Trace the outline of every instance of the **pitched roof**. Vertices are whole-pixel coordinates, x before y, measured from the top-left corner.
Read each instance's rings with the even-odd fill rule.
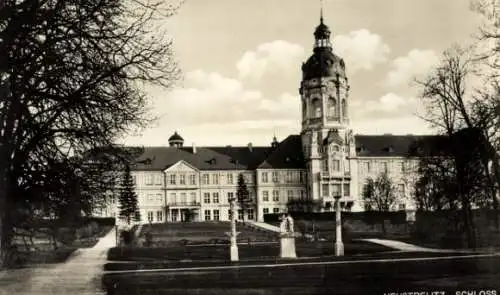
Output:
[[[197,147],[195,153],[193,153],[193,148],[189,147],[183,147],[179,148],[173,147],[144,147],[144,153],[134,161],[139,162],[134,168],[137,170],[164,170],[182,160],[201,170],[240,170],[255,169],[259,163],[263,161],[271,148],[269,147],[252,147],[252,150],[248,147]]]
[[[306,169],[302,148],[302,144],[300,135],[290,135],[278,145],[276,149],[272,151],[262,164],[259,165],[258,168],[267,169]]]
[[[433,135],[355,135],[356,152],[358,156],[367,157],[396,157],[421,156],[431,150],[435,150],[435,147],[443,147],[445,143],[443,140],[443,136]]]

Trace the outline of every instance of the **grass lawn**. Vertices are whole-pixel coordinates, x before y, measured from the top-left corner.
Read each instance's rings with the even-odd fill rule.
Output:
[[[118,247],[110,249],[108,253],[108,260],[121,261],[144,261],[167,260],[171,261],[190,260],[227,260],[229,256],[229,245],[211,245],[189,246],[174,245],[166,247],[156,247],[152,248],[140,247]],[[279,256],[280,248],[279,243],[270,243],[268,244],[241,244],[238,246],[239,250],[239,256],[241,260],[268,257],[275,258]],[[333,255],[333,249],[334,247],[332,242],[311,242],[296,240],[296,252],[299,257],[313,257]],[[344,247],[346,256],[392,251],[392,249],[376,244],[359,241],[346,241]]]
[[[500,257],[496,257],[456,259],[427,261],[361,262],[350,264],[296,265],[290,266],[239,268],[208,270],[191,270],[167,272],[127,273],[111,273],[103,275],[102,282],[109,295],[122,295],[206,294],[381,294],[393,292],[404,292],[427,291],[429,295],[434,291],[447,291],[450,295],[459,290],[475,290],[477,295],[480,290],[500,290],[500,281],[497,276],[500,271]]]
[[[220,243],[228,239],[226,232],[230,232],[230,223],[221,221],[219,222],[196,222],[174,223],[150,224],[144,225],[139,238],[143,240],[147,232],[152,234],[154,244],[159,246],[166,245],[170,245],[174,243],[189,244],[209,244]],[[237,236],[239,241],[252,242],[262,242],[277,241],[278,234],[263,230],[258,230],[245,225],[241,223],[237,223],[237,231],[241,233]]]

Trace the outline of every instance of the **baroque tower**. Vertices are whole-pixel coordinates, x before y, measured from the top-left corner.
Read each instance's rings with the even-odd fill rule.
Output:
[[[352,133],[349,127],[348,100],[349,89],[344,60],[333,52],[332,44],[330,40],[331,30],[325,25],[321,12],[320,23],[313,32],[315,40],[313,53],[302,66],[302,79],[299,91],[301,96],[302,114],[302,128],[301,133],[303,153],[305,157],[308,174],[308,197],[317,200],[322,200],[326,210],[333,207],[334,196],[341,196],[344,201],[354,194],[350,190],[351,168],[355,164],[351,158],[355,156],[355,148]],[[345,206],[347,202],[340,202]]]

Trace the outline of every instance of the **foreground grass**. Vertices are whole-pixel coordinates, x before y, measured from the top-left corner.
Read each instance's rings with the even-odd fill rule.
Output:
[[[223,260],[178,261],[138,261],[116,262],[110,262],[104,265],[104,271],[125,271],[151,269],[170,269],[189,268],[208,267],[231,266],[259,265],[276,264],[275,265],[302,262],[307,263],[314,262],[337,261],[341,262],[370,260],[377,259],[400,259],[411,258],[434,257],[440,257],[466,255],[463,253],[455,253],[451,252],[447,253],[410,252],[380,252],[382,253],[362,254],[338,257],[334,256],[313,257],[309,258],[285,259],[267,257],[263,257],[251,259],[241,260],[237,262],[231,262],[227,259]]]
[[[187,246],[174,245],[169,247],[156,248],[134,247],[118,247],[110,249],[108,253],[108,260],[121,261],[146,261],[169,260],[173,261],[188,260],[227,260],[229,253],[229,245],[209,245]],[[238,246],[240,259],[244,260],[265,257],[279,257],[280,247],[279,243],[272,243],[270,244],[243,244]],[[333,255],[333,251],[334,247],[332,242],[309,242],[297,240],[296,243],[296,252],[299,257],[313,257]],[[346,256],[393,251],[390,248],[376,244],[360,241],[347,241],[344,246]]]
[[[500,257],[495,257],[426,261],[397,261],[385,263],[377,262],[366,262],[350,264],[306,265],[283,266],[270,268],[266,267],[208,270],[191,270],[168,272],[104,274],[102,283],[109,295],[126,295],[202,294],[382,294],[392,292],[428,291],[446,291],[454,293],[459,290],[476,290],[478,295],[480,290],[496,290],[500,290],[500,281],[497,276],[500,271]]]

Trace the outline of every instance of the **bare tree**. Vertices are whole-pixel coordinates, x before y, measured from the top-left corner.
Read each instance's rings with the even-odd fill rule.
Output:
[[[477,78],[476,73],[477,68],[471,57],[470,51],[457,46],[444,53],[441,64],[432,71],[425,80],[418,82],[422,88],[421,97],[428,110],[424,118],[449,140],[448,158],[451,158],[453,165],[449,167],[449,174],[455,178],[456,190],[449,193],[456,193],[464,215],[464,220],[470,246],[475,242],[473,221],[470,209],[471,203],[479,204],[483,201],[474,193],[477,189],[481,189],[481,194],[487,196],[496,211],[498,210],[498,202],[494,174],[500,181],[497,165],[493,165],[494,173],[490,171],[491,162],[498,162],[498,157],[494,150],[490,133],[494,117],[490,115],[491,108],[486,99],[477,95],[477,91],[467,86],[471,79]],[[480,181],[469,179],[470,173],[476,177],[480,178]],[[498,229],[498,214],[495,221]]]
[[[376,179],[368,178],[366,184],[364,185],[362,194],[365,204],[366,209],[381,212],[388,212],[392,209],[395,204],[397,199],[396,192],[396,188],[392,181],[387,172],[382,172]],[[386,231],[385,226],[385,222],[382,222],[382,230],[385,234]]]
[[[53,163],[65,163],[67,159],[95,147],[110,146],[118,137],[137,128],[145,127],[149,120],[144,85],[153,84],[169,88],[177,78],[178,71],[172,56],[171,41],[158,21],[172,15],[177,8],[159,0],[100,1],[52,0],[4,0],[0,6],[0,267],[5,264],[13,233],[13,209],[27,203],[22,194],[23,184],[30,182],[33,175],[46,170]],[[38,198],[41,203],[53,201],[46,198]]]

